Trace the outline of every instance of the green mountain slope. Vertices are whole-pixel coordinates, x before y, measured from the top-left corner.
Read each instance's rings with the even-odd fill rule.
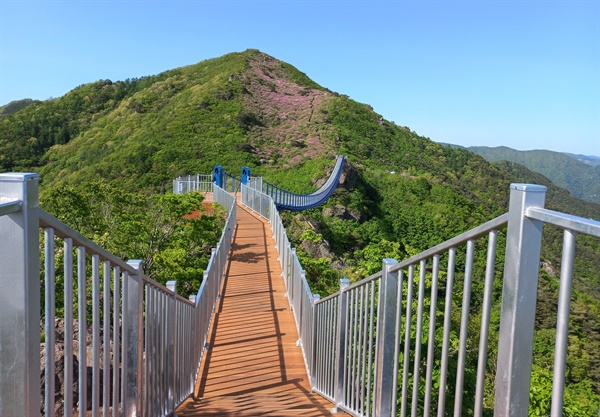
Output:
[[[356,280],[379,270],[383,256],[402,259],[441,242],[507,211],[510,182],[548,182],[520,165],[504,163],[493,164],[465,149],[443,146],[383,119],[368,106],[318,85],[294,67],[256,50],[247,50],[144,78],[114,82],[106,80],[80,86],[62,97],[28,106],[0,120],[0,170],[37,170],[42,178],[41,205],[71,224],[81,225],[105,245],[119,249],[127,231],[138,233],[141,242],[164,228],[145,230],[153,221],[144,211],[167,224],[193,202],[166,199],[172,178],[189,173],[208,173],[218,163],[235,176],[247,164],[254,174],[293,191],[306,192],[315,188],[333,164],[333,156],[343,152],[351,161],[342,185],[324,206],[298,214],[284,213],[284,219],[315,292],[324,295],[335,290],[340,275]],[[597,265],[600,254],[599,241],[585,238],[579,246],[575,282],[577,331],[572,334],[575,345],[589,352],[600,351],[600,298]],[[134,255],[156,266],[154,276],[164,280],[172,265],[188,265],[177,272],[178,279],[193,281],[200,267],[184,249],[194,236],[202,235],[204,240],[194,245],[194,256],[205,253],[216,227],[214,222],[193,230],[167,248]],[[550,332],[560,268],[559,234],[550,234],[550,249],[543,254],[545,270],[540,286],[539,329]],[[598,405],[600,385],[600,357],[594,355],[580,359],[574,351],[569,359],[577,358],[577,372],[570,379],[575,393]],[[547,207],[600,220],[600,205],[583,202],[549,183]],[[537,357],[549,358],[547,342],[538,342]],[[170,205],[171,219],[165,219],[158,206],[163,202]],[[546,382],[548,369],[540,366],[534,374]],[[126,242],[125,249],[137,251],[139,242]],[[476,362],[476,355],[469,356],[469,366]],[[499,303],[493,310],[499,316]],[[112,233],[125,230],[113,238]]]
[[[600,203],[600,167],[595,167],[562,153],[545,150],[519,151],[506,147],[493,147],[478,146],[467,148],[491,162],[505,160],[518,163],[549,178],[553,183],[568,190],[575,196],[591,202]]]
[[[40,101],[29,99],[23,99],[21,100],[16,100],[9,103],[5,105],[0,107],[0,118],[2,118],[12,114],[26,107],[31,104],[38,103]]]

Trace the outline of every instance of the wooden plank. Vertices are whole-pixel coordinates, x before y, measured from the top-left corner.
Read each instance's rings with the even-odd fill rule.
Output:
[[[196,390],[196,400],[191,399],[182,404],[176,412],[177,416],[329,416],[333,404],[311,391],[301,350],[296,344],[298,337],[292,312],[285,294],[285,288],[269,223],[239,204],[237,210],[238,227],[236,232],[228,274],[224,282],[223,295],[214,318],[209,341],[211,348],[205,353]]]

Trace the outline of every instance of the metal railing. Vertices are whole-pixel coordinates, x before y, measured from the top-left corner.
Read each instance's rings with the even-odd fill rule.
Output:
[[[198,174],[194,175],[188,175],[183,177],[179,177],[173,180],[173,190],[174,194],[183,194],[189,192],[195,191],[202,192],[211,192],[213,180],[212,175]]]
[[[324,184],[317,190],[308,194],[301,194],[293,193],[266,181],[259,177],[247,177],[247,185],[251,188],[268,195],[274,202],[276,208],[281,210],[298,211],[316,207],[324,203],[332,194],[337,186],[342,173],[346,158],[341,155],[337,155],[335,164],[330,175]],[[223,189],[235,193],[239,191],[242,184],[243,176],[239,178],[222,170],[222,167],[218,166],[214,168],[217,173],[213,176],[200,174],[177,178],[173,182],[174,193],[178,194],[190,191],[210,191],[210,182],[215,181],[219,184],[221,184]]]
[[[298,211],[304,210],[316,207],[324,203],[332,194],[339,182],[343,169],[346,158],[342,155],[336,155],[336,162],[332,171],[326,182],[317,190],[308,194],[301,194],[293,193],[282,188],[265,181],[255,182],[249,182],[248,186],[255,186],[260,185],[259,190],[272,198],[277,208],[281,210]]]
[[[235,225],[235,197],[215,188],[215,201],[225,206],[229,212],[219,245],[214,249],[199,292],[189,300],[177,295],[174,280],[165,287],[143,275],[141,261],[124,262],[38,207],[38,178],[36,174],[0,174],[0,319],[0,416],[39,416],[41,403],[47,416],[55,416],[55,397],[58,392],[63,397],[64,415],[73,416],[73,404],[77,405],[79,416],[86,416],[89,410],[92,416],[166,416],[172,414],[177,406],[194,392],[197,371],[226,264]],[[45,348],[44,393],[40,397],[40,319],[40,253],[43,253],[44,289],[44,326]],[[64,331],[61,335],[63,342],[64,363],[61,378],[56,374],[57,308],[63,310]],[[57,378],[63,381],[64,392],[54,385]],[[78,376],[77,389],[73,390],[74,375]],[[63,302],[57,303],[57,295],[62,296]],[[40,228],[45,238],[40,243]],[[87,379],[91,367],[91,379]]]
[[[543,224],[552,224],[564,228],[563,259],[561,269],[551,416],[562,416],[569,317],[569,304],[573,274],[575,235],[579,233],[600,237],[600,222],[544,209],[545,186],[512,184],[509,212],[456,237],[399,263],[392,259],[383,260],[382,271],[351,285],[348,280],[342,278],[340,291],[323,299],[312,294],[301,266],[290,244],[272,199],[255,188],[242,186],[242,203],[270,221],[276,242],[290,304],[295,316],[306,365],[313,390],[331,401],[336,411],[344,411],[354,416],[463,415],[467,412],[476,416],[484,415],[484,401],[499,416],[523,416],[528,415],[536,298]],[[494,295],[494,281],[503,273],[500,323],[490,321],[492,309],[501,301]],[[499,345],[495,375],[486,376],[486,371],[491,368],[487,353],[491,343]],[[499,237],[506,240],[503,271],[497,269]],[[478,346],[468,346],[469,337],[478,334]],[[467,369],[467,358],[470,354],[470,363],[477,362],[476,370]]]
[[[312,389],[332,401],[335,409],[355,416],[428,415],[482,415],[485,408],[493,407],[497,416],[522,416],[528,414],[535,314],[543,225],[550,224],[565,229],[559,291],[551,415],[562,415],[563,407],[569,316],[576,234],[600,237],[600,222],[544,209],[545,186],[512,184],[509,212],[402,262],[385,259],[381,271],[354,284],[342,279],[340,291],[323,299],[311,293],[306,276],[289,241],[273,200],[258,190],[242,185],[242,203],[271,222],[290,306],[293,311]],[[0,352],[0,415],[40,415],[40,246],[44,254],[46,372],[44,409],[53,415],[56,282],[59,274],[64,282],[64,341],[72,340],[74,323],[77,327],[78,365],[78,402],[90,407],[92,414],[167,416],[191,393],[219,291],[235,225],[235,197],[214,186],[215,200],[229,208],[227,224],[193,303],[175,294],[173,282],[164,287],[142,275],[140,260],[125,263],[37,207],[37,174],[4,174],[0,176]],[[73,345],[65,342],[65,386],[71,386]],[[489,345],[499,344],[494,375],[486,376]],[[494,266],[500,263],[498,242],[506,238],[503,272]],[[494,280],[503,273],[501,299],[494,296]],[[502,302],[498,323],[489,320],[498,300]],[[91,398],[87,400],[87,367],[91,361]],[[476,355],[477,371],[467,368],[468,356]],[[67,414],[72,411],[73,395],[65,393]],[[479,334],[477,346],[469,346],[469,335]],[[44,245],[40,245],[39,230],[44,230]],[[80,407],[78,415],[85,416],[87,407]],[[55,247],[55,241],[62,241],[62,249]]]

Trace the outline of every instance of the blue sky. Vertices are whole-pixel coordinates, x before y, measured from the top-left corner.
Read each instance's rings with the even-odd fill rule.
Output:
[[[152,74],[253,47],[295,66],[320,84],[373,107],[382,116],[433,140],[463,145],[506,146],[521,150],[544,149],[600,156],[600,1],[392,1],[232,1],[170,0],[166,1],[100,0],[55,1],[0,0],[0,105],[22,98],[45,99],[62,95],[81,84],[107,78],[113,81]]]

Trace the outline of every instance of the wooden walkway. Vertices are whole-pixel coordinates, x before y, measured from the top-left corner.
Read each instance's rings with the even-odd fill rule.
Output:
[[[331,403],[311,391],[300,347],[296,346],[298,335],[285,293],[285,288],[269,223],[242,206],[238,204],[237,211],[238,226],[233,243],[233,249],[227,277],[224,282],[223,297],[218,306],[210,336],[210,348],[206,351],[201,368],[201,377],[196,388],[196,399],[187,400],[176,412],[178,417],[212,416],[330,416]]]

